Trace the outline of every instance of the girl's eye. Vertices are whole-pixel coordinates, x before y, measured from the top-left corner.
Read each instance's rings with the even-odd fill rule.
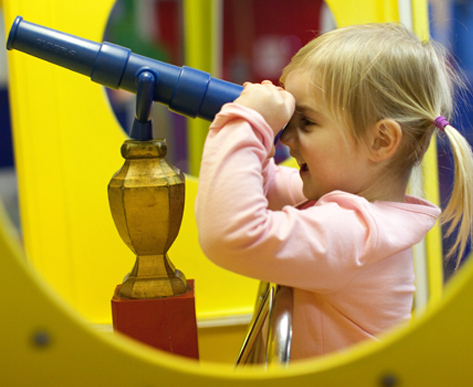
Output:
[[[309,126],[318,125],[313,121],[312,121],[305,117],[301,117],[301,124],[304,126]]]

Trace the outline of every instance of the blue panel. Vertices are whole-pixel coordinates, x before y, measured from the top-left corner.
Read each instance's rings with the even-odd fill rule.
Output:
[[[9,167],[13,166],[14,161],[13,160],[12,137],[11,132],[10,117],[9,104],[8,91],[5,89],[1,89],[0,92],[0,167]]]

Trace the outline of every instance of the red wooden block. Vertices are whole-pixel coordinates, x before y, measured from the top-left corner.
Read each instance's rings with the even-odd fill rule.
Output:
[[[119,284],[116,289],[112,301],[112,314],[114,330],[127,335],[143,343],[175,354],[197,359],[199,358],[197,329],[195,309],[195,303],[194,280],[188,280],[189,291],[182,295],[171,297],[147,299],[127,299],[118,297]]]

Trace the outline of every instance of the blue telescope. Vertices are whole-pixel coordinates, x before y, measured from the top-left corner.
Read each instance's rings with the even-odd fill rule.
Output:
[[[54,30],[25,21],[19,15],[14,21],[7,42],[7,50],[15,49],[90,77],[92,81],[113,89],[123,89],[136,94],[138,86],[138,79],[143,72],[150,73],[155,77],[154,90],[150,90],[152,100],[168,106],[171,111],[194,118],[198,117],[211,121],[225,103],[234,101],[242,92],[243,86],[211,77],[208,73],[185,66],[179,67],[133,53],[130,49],[106,42],[102,44]]]

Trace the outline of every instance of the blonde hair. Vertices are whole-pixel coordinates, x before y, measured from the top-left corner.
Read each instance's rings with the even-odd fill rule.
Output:
[[[460,77],[456,75],[445,50],[434,42],[423,41],[400,24],[387,23],[344,27],[317,37],[301,49],[282,72],[281,83],[293,72],[308,74],[313,86],[323,93],[325,106],[360,144],[367,138],[367,130],[384,117],[397,121],[401,127],[403,134],[400,146],[390,165],[390,174],[400,178],[408,178],[414,166],[420,163],[430,143],[432,134],[440,130],[434,126],[434,121],[440,114],[448,119],[452,116],[455,85],[462,85]],[[473,178],[473,154],[465,138],[453,126],[447,126],[444,131],[450,142],[455,164],[454,184],[448,204],[441,216],[441,224],[448,224],[447,235],[451,234],[458,228],[457,238],[447,257],[455,255],[459,258],[463,255],[472,234]]]

